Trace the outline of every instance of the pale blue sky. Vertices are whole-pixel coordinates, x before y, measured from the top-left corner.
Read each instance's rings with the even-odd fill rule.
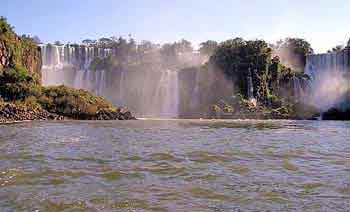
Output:
[[[0,15],[5,16],[15,28],[17,33],[37,35],[45,42],[52,42],[58,40],[65,42],[78,42],[86,38],[96,39],[103,36],[108,37],[113,36],[126,36],[130,34],[137,40],[149,40],[161,43],[170,42],[184,38],[189,40],[196,44],[209,39],[220,41],[239,36],[248,39],[260,38],[272,42],[288,36],[306,38],[317,52],[322,52],[338,44],[345,44],[350,35],[348,26],[350,18],[350,3],[346,0],[266,0],[262,1],[254,0],[216,0],[127,0],[123,1],[117,0],[1,0]]]

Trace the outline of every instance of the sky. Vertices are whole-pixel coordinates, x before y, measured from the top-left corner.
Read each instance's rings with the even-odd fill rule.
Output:
[[[58,41],[65,42],[80,42],[84,39],[97,39],[101,37],[122,36],[127,38],[129,34],[138,41],[147,40],[159,43],[173,42],[184,38],[190,41],[196,46],[201,42],[208,40],[222,41],[236,37],[242,37],[246,39],[263,39],[271,43],[286,37],[299,37],[308,40],[316,52],[324,52],[339,44],[345,45],[350,36],[348,29],[348,23],[350,19],[350,3],[346,0],[226,0],[215,1],[211,0],[82,0],[1,0],[0,7],[0,15],[6,17],[17,33],[22,34],[37,35],[44,43]]]

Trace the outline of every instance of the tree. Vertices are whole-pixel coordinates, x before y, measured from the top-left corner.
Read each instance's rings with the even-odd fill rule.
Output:
[[[161,50],[160,48],[160,53],[162,60],[166,63],[164,64],[170,65],[176,63],[177,59],[177,53],[175,44],[165,43],[167,44],[162,45]]]
[[[127,51],[128,56],[134,57],[135,55],[136,57],[137,49],[136,41],[132,38],[130,36],[129,41],[127,45],[128,45],[128,53]]]
[[[60,41],[56,41],[55,40],[54,45],[58,46],[62,46],[63,45]]]
[[[344,50],[344,46],[340,45],[338,45],[332,48],[332,49],[327,52],[330,53],[334,52],[335,53],[340,52]]]
[[[105,37],[101,38],[98,40],[98,46],[101,48],[110,48],[112,43],[112,39],[108,38],[103,38]]]
[[[192,52],[193,50],[193,48],[191,42],[188,41],[184,39],[183,39],[178,42],[176,42],[173,44],[175,48],[176,52],[176,53],[180,53],[181,55],[181,53]]]
[[[157,47],[157,45],[152,43],[153,42],[149,41],[143,40],[137,47],[137,49],[140,54],[144,54],[151,51],[155,50]]]
[[[90,46],[96,43],[96,40],[89,39],[85,39],[81,42],[85,45]]]
[[[4,33],[14,31],[14,27],[12,26],[8,23],[7,24],[7,19],[5,17],[1,16],[0,17],[0,33]]]
[[[199,51],[201,55],[206,55],[211,56],[213,52],[214,52],[218,45],[219,44],[215,41],[209,40],[205,42],[202,42],[200,45]]]
[[[209,61],[215,65],[226,74],[226,76],[232,80],[238,92],[247,97],[248,77],[251,76],[252,78],[254,89],[254,96],[263,101],[265,100],[268,94],[268,66],[271,62],[271,50],[266,42],[262,40],[245,41],[241,38],[235,38],[222,42],[215,50]]]
[[[31,37],[33,41],[37,44],[42,44],[42,42],[39,37],[35,35],[36,36]]]

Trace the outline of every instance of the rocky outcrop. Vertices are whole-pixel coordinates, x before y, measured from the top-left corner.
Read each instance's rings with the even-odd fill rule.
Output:
[[[0,106],[0,123],[16,122],[20,121],[35,120],[59,120],[72,119],[67,117],[66,117],[49,112],[43,109],[29,109],[26,107],[20,106],[10,103],[6,103]],[[130,111],[124,111],[119,109],[115,112],[105,111],[100,111],[92,116],[85,116],[77,117],[77,119],[90,120],[135,120]]]
[[[37,48],[23,48],[21,56],[22,57],[21,62],[22,60],[22,65],[31,73],[36,75],[38,80],[41,81],[42,74],[41,73],[42,60],[41,59],[41,51],[39,47],[35,47]]]
[[[41,51],[39,47],[28,37],[19,37],[5,21],[6,20],[2,19],[0,21],[0,69],[11,68],[17,66],[21,66],[27,69],[31,74],[36,76],[37,80],[40,81],[41,79],[41,68],[42,64],[41,59]]]
[[[350,109],[345,110],[341,110],[336,108],[332,108],[322,114],[322,119],[325,120],[350,120]]]
[[[2,105],[0,111],[0,123],[11,122],[21,121],[28,120],[63,120],[64,118],[65,117],[61,116],[47,112],[46,110],[40,109],[29,109],[25,107],[18,106],[14,104],[9,103],[5,103],[7,104]]]
[[[11,57],[12,57],[11,53],[8,49],[5,43],[5,41],[1,40],[0,41],[0,69],[2,69],[6,67],[9,67],[10,65]]]
[[[9,46],[14,44],[10,44],[5,40],[1,40],[0,38],[0,69],[2,69],[15,66],[15,64],[19,64],[27,69],[31,74],[35,74],[38,80],[42,79],[41,78],[41,52],[39,47],[25,46],[21,48],[16,49],[17,53],[17,54],[11,49],[14,49]],[[18,42],[18,46],[22,46],[20,45],[21,41],[21,38],[17,37],[14,42]]]
[[[104,110],[98,111],[95,117],[95,119],[100,120],[135,120],[136,118],[132,116],[131,112],[130,111],[126,111],[119,109],[115,112],[105,111]]]

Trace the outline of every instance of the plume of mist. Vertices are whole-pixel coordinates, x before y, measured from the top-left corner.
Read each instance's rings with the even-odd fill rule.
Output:
[[[302,59],[297,55],[290,49],[286,48],[273,48],[272,54],[273,58],[274,56],[278,56],[280,58],[280,62],[285,66],[295,71],[296,70],[300,67],[304,67],[302,66],[304,65]]]
[[[310,97],[305,101],[308,103],[316,107],[321,111],[326,111],[333,107],[338,107],[336,108],[344,109],[349,106],[349,101],[350,96],[348,96],[350,91],[349,83],[349,79],[346,78],[342,72],[333,70],[322,73],[319,73],[316,79],[312,82],[312,91]]]

